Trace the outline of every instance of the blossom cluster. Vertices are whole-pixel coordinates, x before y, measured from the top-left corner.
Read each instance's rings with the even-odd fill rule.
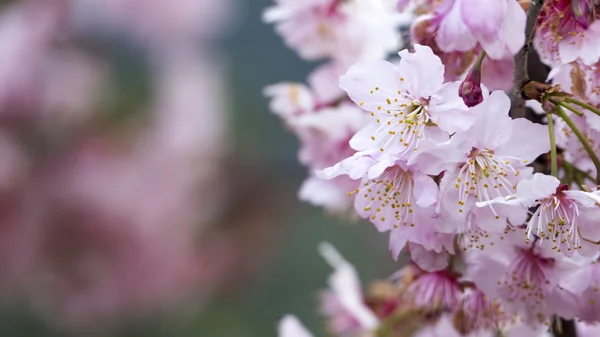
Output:
[[[389,232],[389,248],[395,260],[401,252],[410,256],[410,262],[392,277],[380,282],[374,291],[362,293],[354,269],[328,244],[320,248],[324,256],[336,269],[322,304],[331,334],[338,336],[548,336],[561,329],[561,322],[569,322],[583,334],[597,335],[600,330],[593,325],[600,320],[600,193],[598,185],[600,138],[600,36],[599,4],[590,0],[553,0],[529,2],[512,0],[399,0],[394,6],[384,1],[369,1],[370,9],[352,11],[365,3],[359,0],[279,1],[265,12],[265,21],[275,23],[278,34],[306,60],[330,59],[309,76],[308,84],[280,83],[264,89],[271,100],[271,110],[282,118],[288,128],[301,139],[299,161],[311,171],[300,191],[300,198],[335,213],[356,214],[371,223],[379,232]],[[512,83],[520,69],[515,69],[522,49],[531,46],[539,56],[541,69],[550,68],[546,83]],[[293,316],[285,316],[280,325],[280,337],[312,336]],[[514,104],[521,94],[532,100],[527,103],[536,113],[513,119]],[[408,32],[409,47],[387,62],[381,55],[400,49],[402,32]],[[527,20],[533,24],[534,36],[527,35]]]

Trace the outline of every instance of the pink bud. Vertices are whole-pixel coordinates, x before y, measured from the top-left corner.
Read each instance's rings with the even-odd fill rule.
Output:
[[[459,88],[459,95],[463,100],[468,107],[472,107],[477,105],[483,101],[483,96],[481,86],[481,65],[483,58],[481,55],[476,62],[467,75],[465,79],[461,84]]]

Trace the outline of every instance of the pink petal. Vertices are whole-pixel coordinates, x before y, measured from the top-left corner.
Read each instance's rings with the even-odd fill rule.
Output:
[[[435,94],[431,96],[429,112],[432,117],[438,124],[440,128],[446,132],[451,134],[455,132],[464,132],[470,128],[476,120],[476,116],[464,103],[463,99],[458,94],[459,88],[461,81],[446,83]]]
[[[440,89],[444,81],[444,66],[438,56],[434,54],[430,47],[414,44],[415,53],[409,53],[408,50],[402,50],[399,54],[401,58],[398,70],[399,75],[404,81],[409,93],[418,97],[428,98]]]
[[[309,332],[295,316],[290,315],[286,315],[279,323],[278,334],[279,337],[312,337],[313,335]]]
[[[503,36],[502,38],[504,43],[513,56],[518,53],[525,43],[526,13],[518,2],[514,0],[507,0],[505,15],[503,19]]]
[[[504,155],[519,158],[525,161],[524,163],[528,164],[534,161],[539,156],[550,151],[550,145],[548,131],[548,126],[533,123],[523,118],[519,118],[517,119],[511,120],[512,128],[512,135],[501,148],[496,149],[496,153],[500,156]]]
[[[508,115],[511,104],[510,100],[504,92],[500,91],[494,91],[488,98],[478,105],[472,108],[473,113],[477,115],[477,119],[475,123],[468,133],[473,143],[473,147],[480,149],[488,149],[495,150],[508,142],[512,136],[512,120]]]
[[[435,41],[442,51],[447,52],[459,51],[464,52],[471,50],[476,46],[477,41],[463,21],[460,11],[460,0],[454,0],[452,7],[448,13],[446,13],[442,19],[435,38]]]
[[[411,256],[411,260],[417,264],[420,268],[426,271],[431,272],[442,270],[448,267],[448,253],[445,252],[437,253],[433,251],[426,250],[423,246],[419,244],[409,243],[410,252]]]
[[[439,195],[439,187],[431,177],[427,175],[420,173],[416,172],[413,174],[414,180],[414,191],[416,198],[416,202],[420,207],[425,208],[432,206],[437,202]]]
[[[474,36],[479,40],[487,40],[487,41],[495,39],[499,36],[504,18],[507,5],[505,0],[460,0],[460,8],[462,20]]]
[[[400,78],[399,69],[387,61],[379,60],[359,62],[351,67],[346,74],[341,76],[339,83],[341,88],[346,91],[349,96],[355,103],[368,112],[373,112],[377,113],[377,107],[385,104],[386,100],[390,97],[396,97],[398,90],[403,88]]]

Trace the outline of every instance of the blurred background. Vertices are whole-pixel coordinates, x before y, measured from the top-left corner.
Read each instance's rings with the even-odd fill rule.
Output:
[[[0,0],[0,336],[214,336],[219,337],[276,336],[276,323],[286,313],[295,313],[319,337],[324,331],[317,313],[317,292],[325,287],[330,268],[315,251],[320,241],[331,241],[357,268],[363,281],[389,276],[396,269],[387,249],[387,237],[361,222],[332,216],[297,199],[297,191],[307,172],[297,161],[297,140],[268,109],[262,89],[267,85],[283,81],[302,81],[316,65],[301,61],[261,19],[261,13],[271,0]]]

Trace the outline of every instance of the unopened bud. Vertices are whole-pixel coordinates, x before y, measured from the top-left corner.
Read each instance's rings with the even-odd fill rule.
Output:
[[[482,53],[477,60],[474,65],[470,70],[465,79],[461,84],[459,88],[459,95],[463,100],[468,107],[472,107],[477,105],[483,101],[483,95],[481,87],[481,67],[483,59],[486,55]]]
[[[547,93],[553,87],[547,84],[534,81],[528,81],[523,87],[523,94],[526,99],[530,99],[535,100],[541,102],[543,95]]]
[[[475,83],[474,81],[471,81],[467,78],[461,85],[459,89],[459,94],[460,96],[468,107],[472,107],[477,105],[483,101],[483,95],[482,90],[479,83]]]

